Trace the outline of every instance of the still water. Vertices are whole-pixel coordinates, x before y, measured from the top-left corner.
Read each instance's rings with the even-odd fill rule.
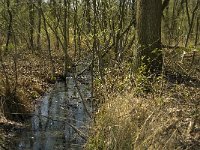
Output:
[[[28,129],[20,131],[19,135],[16,140],[15,148],[19,150],[49,150],[74,149],[76,150],[83,149],[83,146],[87,138],[88,130],[89,123],[91,120],[88,114],[92,112],[92,105],[90,100],[91,96],[90,76],[85,75],[77,80],[71,77],[67,77],[66,84],[61,82],[56,83],[54,88],[42,98],[37,106],[34,114],[29,124],[30,124]],[[84,101],[85,104],[83,104],[83,99]]]

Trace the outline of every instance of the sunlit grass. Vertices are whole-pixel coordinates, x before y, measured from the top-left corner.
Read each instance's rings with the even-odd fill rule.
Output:
[[[122,95],[111,97],[102,106],[96,116],[96,120],[93,131],[89,140],[86,146],[88,150],[89,149],[103,149],[107,150],[108,149],[117,150],[136,149],[140,150],[145,149],[183,149],[189,145],[187,142],[192,143],[189,139],[192,138],[198,140],[189,133],[188,128],[190,122],[196,120],[195,116],[199,115],[199,112],[194,112],[192,111],[197,110],[196,106],[187,106],[186,103],[181,104],[179,103],[171,97],[150,98],[136,98],[133,93],[129,92]],[[193,145],[193,149],[198,147],[198,145]],[[197,122],[195,128],[200,125]],[[197,132],[195,136],[199,135]]]
[[[200,136],[199,132],[200,126],[200,111],[199,113],[200,107],[199,103],[200,95],[200,88],[197,82],[195,82],[189,78],[184,80],[184,73],[179,69],[175,70],[176,66],[181,67],[187,72],[187,68],[196,72],[190,77],[197,77],[194,79],[198,80],[200,75],[195,66],[199,66],[199,64],[193,64],[193,68],[189,66],[190,61],[184,59],[182,64],[178,63],[177,60],[170,59],[166,56],[165,61],[165,67],[171,68],[175,76],[167,77],[165,73],[160,77],[151,80],[150,82],[146,80],[146,77],[140,74],[136,76],[132,76],[128,69],[130,67],[126,63],[121,65],[120,69],[114,68],[108,69],[105,79],[107,84],[103,85],[97,83],[98,97],[100,100],[102,99],[100,107],[95,117],[95,122],[88,141],[86,145],[86,149],[93,150],[127,150],[131,149],[140,150],[151,149],[149,150],[180,149],[192,149],[196,150],[200,148],[200,144],[199,142]],[[150,91],[146,93],[142,87],[144,80],[146,85],[147,84]],[[177,73],[182,74],[183,78],[181,82],[181,76],[177,78]],[[171,80],[175,80],[172,83]]]

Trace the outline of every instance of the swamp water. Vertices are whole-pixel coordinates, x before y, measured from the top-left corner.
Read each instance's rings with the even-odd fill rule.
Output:
[[[89,124],[91,120],[88,113],[92,113],[92,104],[90,100],[91,96],[91,77],[87,75],[83,75],[80,79],[75,81],[73,77],[67,77],[66,84],[61,82],[56,83],[53,89],[43,97],[37,107],[33,116],[30,121],[30,128],[20,131],[19,130],[19,135],[15,140],[14,149],[21,150],[52,150],[73,149],[77,150],[82,149],[87,137]]]

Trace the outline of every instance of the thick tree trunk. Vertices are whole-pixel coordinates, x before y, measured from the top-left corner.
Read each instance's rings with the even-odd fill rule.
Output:
[[[136,65],[137,69],[141,67],[141,66],[145,66],[146,67],[145,72],[145,74],[160,74],[162,69],[162,61],[161,40],[161,25],[162,5],[162,0],[138,0],[137,3],[137,14],[136,18],[137,28],[137,33],[139,48],[137,49],[136,58]]]

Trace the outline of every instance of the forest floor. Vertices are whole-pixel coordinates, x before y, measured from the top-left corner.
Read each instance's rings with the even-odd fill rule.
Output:
[[[12,96],[9,94],[13,94],[20,104],[20,109],[9,110],[9,113],[14,113],[12,114],[18,113],[23,115],[23,114],[27,115],[33,111],[35,106],[38,102],[39,98],[44,95],[47,91],[51,89],[52,85],[56,82],[56,77],[52,77],[51,70],[51,66],[50,62],[48,58],[47,52],[43,51],[37,52],[33,54],[29,51],[21,50],[15,55],[9,54],[3,57],[3,64],[5,68],[5,72],[4,73],[3,68],[0,72],[0,97],[2,105],[0,107],[7,107],[3,103],[6,98]],[[5,144],[7,143],[4,141],[8,141],[13,137],[12,131],[17,130],[15,129],[23,128],[23,124],[18,121],[12,121],[5,118],[6,114],[5,109],[1,108],[0,109],[0,150],[3,142]],[[54,65],[56,69],[56,76],[61,76],[63,69],[63,57],[62,52],[57,51],[53,53],[53,57]],[[9,81],[9,88],[11,92],[9,93],[6,92],[6,86],[7,86],[6,82],[5,73]],[[19,118],[19,120],[23,120],[23,118]],[[15,81],[17,76],[17,82]],[[15,60],[14,58],[18,58]],[[18,120],[18,118],[15,119]],[[15,66],[16,63],[16,68]]]
[[[165,66],[164,68],[165,72],[162,77],[155,79],[148,83],[151,93],[145,93],[142,88],[143,83],[147,81],[143,76],[134,77],[129,74],[130,66],[127,62],[123,63],[120,67],[107,69],[105,73],[106,84],[102,85],[95,81],[96,87],[96,93],[100,101],[103,101],[96,115],[96,121],[91,132],[91,137],[86,145],[86,149],[144,149],[148,147],[151,149],[166,149],[170,148],[189,149],[199,149],[200,147],[200,97],[200,56],[199,52],[188,52],[184,57],[178,52],[179,50],[166,49],[164,60]],[[41,52],[34,54],[23,50],[16,55],[18,56],[9,55],[3,60],[10,83],[11,91],[16,90],[16,95],[25,108],[25,113],[29,113],[33,110],[38,98],[48,91],[55,82],[57,78],[52,78],[51,71],[51,65],[46,52]],[[2,142],[5,144],[8,139],[12,139],[12,131],[19,128],[23,128],[23,124],[18,122],[8,120],[0,114],[0,146],[4,146]],[[53,52],[53,58],[57,76],[62,75],[64,57],[61,52]],[[0,97],[2,101],[6,95],[5,74],[1,71],[0,76]],[[12,58],[17,58],[16,64],[17,69],[14,68],[15,64]],[[17,71],[17,85],[15,81]]]

